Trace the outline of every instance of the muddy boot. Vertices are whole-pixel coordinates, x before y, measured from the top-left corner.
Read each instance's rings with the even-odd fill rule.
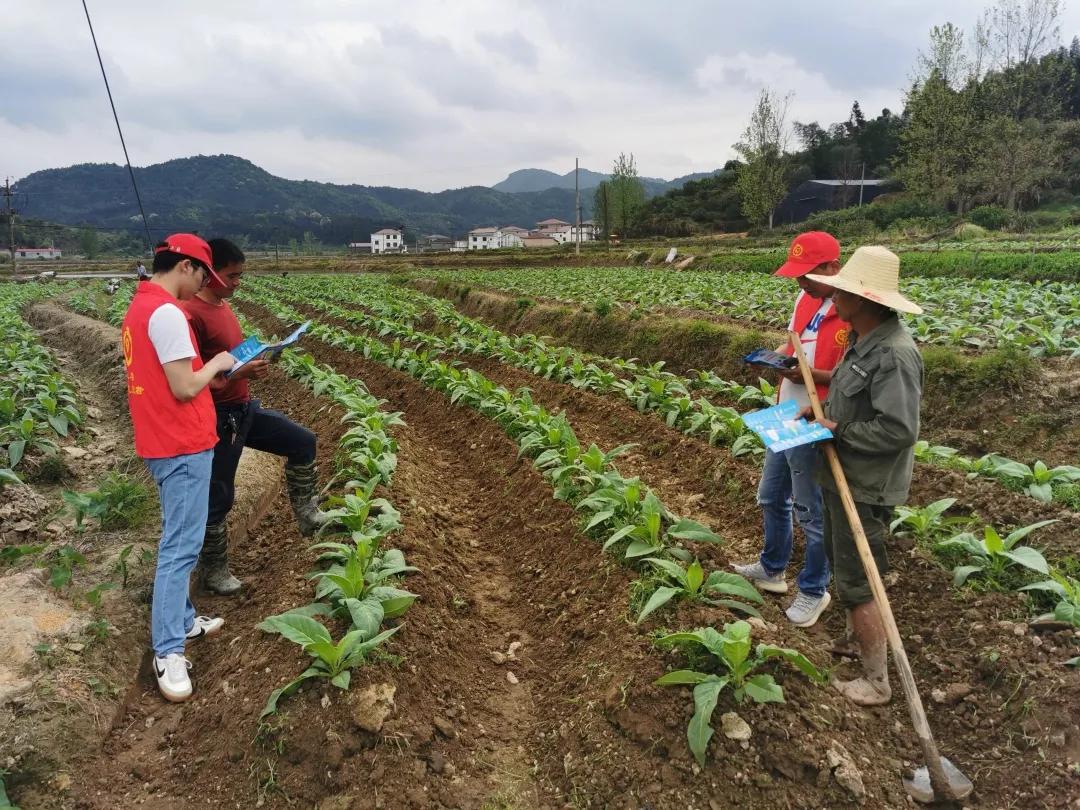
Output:
[[[850,612],[848,612],[846,618],[846,626],[844,634],[837,638],[831,640],[827,649],[832,654],[841,657],[845,657],[853,659],[857,659],[861,657],[861,652],[858,642],[854,636],[854,630]]]
[[[889,682],[887,660],[887,644],[881,643],[871,648],[863,649],[862,662],[864,677],[849,681],[832,680],[832,685],[851,702],[861,706],[873,706],[887,704],[891,698],[891,690]]]
[[[208,591],[220,595],[231,595],[240,591],[243,586],[242,582],[232,575],[228,568],[227,549],[228,539],[225,521],[207,525],[203,547],[199,559],[200,574],[199,578],[203,588]]]
[[[330,520],[326,513],[320,510],[317,505],[317,469],[315,461],[302,465],[285,465],[285,475],[289,497],[299,530],[302,536],[307,537],[314,535],[319,528]]]

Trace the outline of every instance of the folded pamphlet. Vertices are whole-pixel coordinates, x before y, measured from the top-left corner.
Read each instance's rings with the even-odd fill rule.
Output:
[[[255,336],[249,337],[229,352],[236,362],[225,376],[230,376],[250,361],[262,357],[271,361],[276,359],[284,349],[298,342],[300,336],[306,332],[312,323],[308,320],[282,341],[271,344],[264,344]]]
[[[796,358],[771,350],[762,348],[754,351],[744,357],[744,362],[748,364],[783,370],[791,369],[797,366],[798,362]]]
[[[833,437],[831,431],[817,423],[810,423],[798,416],[801,409],[795,400],[788,400],[780,404],[744,415],[743,422],[760,437],[764,445],[775,453],[802,445],[823,441]]]

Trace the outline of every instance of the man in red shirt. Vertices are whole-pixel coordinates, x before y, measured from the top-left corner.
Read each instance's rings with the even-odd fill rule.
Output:
[[[797,578],[798,593],[785,613],[792,623],[800,627],[813,626],[832,600],[828,590],[830,571],[823,540],[824,516],[821,489],[814,479],[819,460],[818,449],[811,444],[776,453],[767,450],[758,495],[764,518],[764,547],[758,561],[734,567],[737,572],[750,579],[762,590],[786,594],[788,587],[784,574],[793,551],[793,514],[803,531],[805,542],[804,565]],[[840,320],[832,300],[832,289],[819,282],[806,278],[808,274],[833,275],[840,271],[840,245],[834,237],[825,232],[807,232],[798,236],[791,244],[787,260],[774,275],[796,280],[801,290],[788,329],[799,333],[822,401],[826,399],[832,372],[839,360],[847,339],[848,325]],[[798,367],[783,373],[777,401],[795,400],[801,408],[809,406],[809,398]],[[790,342],[777,350],[790,356],[795,352]]]
[[[228,569],[226,518],[233,504],[235,489],[234,478],[244,446],[286,457],[285,473],[290,500],[302,536],[311,536],[327,518],[316,506],[316,436],[310,430],[293,422],[279,411],[264,409],[250,396],[248,380],[262,378],[268,371],[268,360],[258,359],[247,363],[221,385],[214,385],[211,391],[216,411],[216,445],[214,450],[204,542],[200,561],[202,586],[216,594],[228,595],[238,592],[243,584]],[[226,239],[212,239],[209,243],[223,285],[204,288],[194,297],[184,302],[201,356],[208,357],[235,347],[244,340],[242,329],[227,300],[240,286],[244,270],[245,256],[235,244]]]
[[[217,440],[212,399],[207,388],[214,378],[232,366],[235,360],[226,352],[217,353],[204,362],[196,351],[192,332],[179,302],[194,295],[209,282],[221,283],[212,268],[211,250],[204,240],[191,234],[173,234],[156,248],[151,279],[140,282],[124,319],[121,334],[136,453],[143,458],[158,487],[162,512],[162,532],[159,544],[152,605],[152,638],[155,672],[162,695],[176,703],[191,696],[190,665],[184,655],[186,641],[217,632],[224,625],[223,619],[197,616],[188,596],[190,575],[196,563],[202,543],[213,447]]]

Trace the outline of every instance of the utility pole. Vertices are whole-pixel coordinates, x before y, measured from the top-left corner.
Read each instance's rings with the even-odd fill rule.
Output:
[[[576,255],[580,255],[581,230],[581,211],[580,200],[579,177],[579,158],[575,158],[575,200],[576,218],[575,241],[575,251]]]
[[[12,199],[14,195],[10,188],[10,179],[5,177],[5,184],[3,192],[6,203],[6,215],[8,223],[8,237],[11,268],[12,276],[16,271],[15,256],[14,217],[17,212],[12,206]]]
[[[859,192],[859,201],[858,205],[860,208],[863,204],[863,194],[865,183],[865,161],[862,164],[861,178]]]

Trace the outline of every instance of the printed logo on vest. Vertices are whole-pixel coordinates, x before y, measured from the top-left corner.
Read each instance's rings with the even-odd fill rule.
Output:
[[[836,332],[834,336],[834,340],[837,346],[843,347],[847,344],[849,331],[846,327],[841,327]]]
[[[131,366],[133,359],[133,353],[132,338],[130,328],[125,326],[122,333],[122,347],[125,365],[129,367]]]

